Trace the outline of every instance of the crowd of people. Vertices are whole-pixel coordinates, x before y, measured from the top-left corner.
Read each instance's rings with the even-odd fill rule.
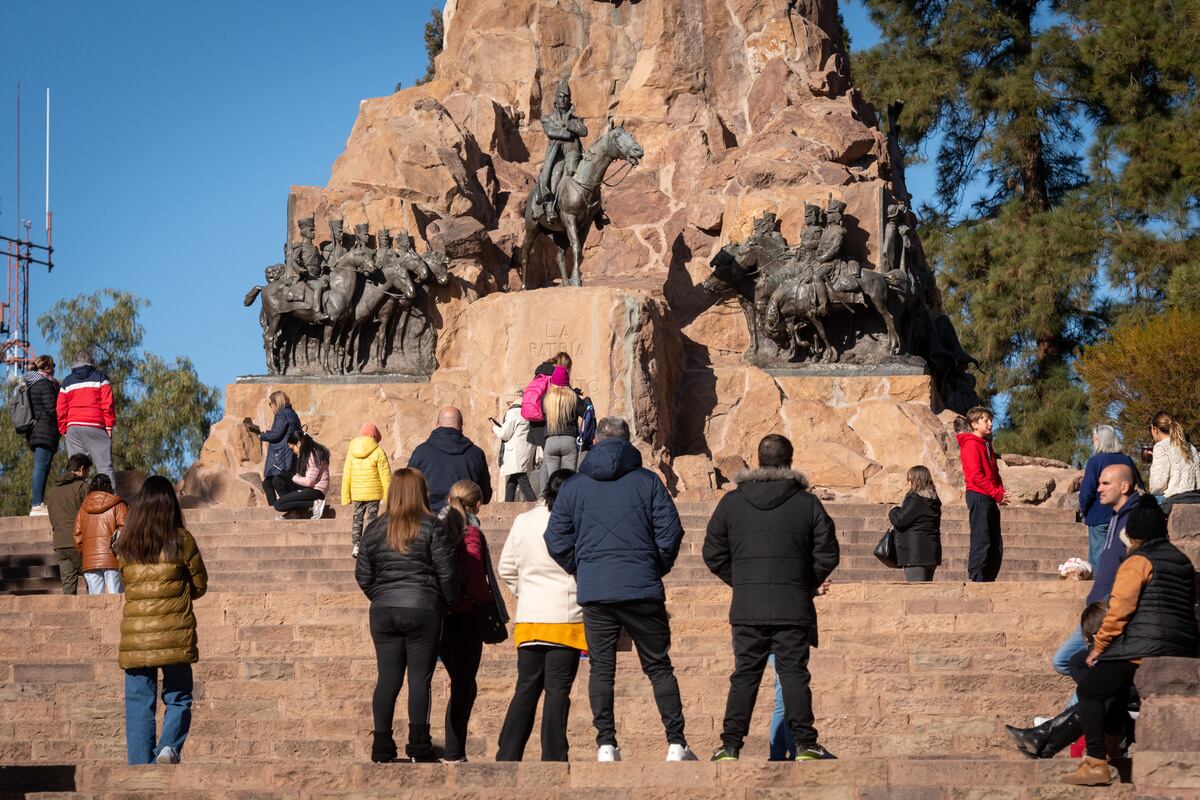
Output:
[[[442,408],[433,430],[402,468],[393,470],[376,426],[366,422],[348,447],[341,477],[341,505],[352,506],[351,541],[357,583],[370,600],[369,623],[379,674],[373,697],[372,761],[464,761],[483,647],[511,639],[517,650],[517,677],[494,757],[499,761],[521,761],[542,702],[541,758],[567,761],[570,694],[583,656],[590,662],[588,686],[598,762],[620,761],[614,691],[619,636],[631,637],[663,723],[667,761],[697,760],[686,736],[683,704],[671,660],[671,626],[663,583],[679,553],[684,528],[663,480],[643,466],[625,419],[595,419],[594,405],[570,383],[571,358],[562,352],[538,367],[530,384],[502,399],[501,420],[493,419],[506,502],[540,496],[534,508],[517,515],[495,567],[478,516],[493,494],[485,451],[463,434],[464,417],[456,407]],[[61,389],[53,382],[54,362],[43,357],[25,383],[36,414],[29,446],[54,452],[59,433],[75,444],[64,473],[35,497],[51,522],[65,593],[74,594],[81,574],[91,594],[125,592],[119,662],[124,670],[129,763],[177,763],[186,739],[191,707],[191,666],[198,658],[192,602],[206,591],[207,573],[169,480],[152,476],[127,504],[115,491],[111,470],[112,396],[106,380],[83,353]],[[1028,728],[1008,727],[1020,751],[1031,758],[1049,758],[1083,736],[1087,757],[1064,782],[1103,786],[1127,769],[1137,699],[1132,677],[1144,657],[1200,655],[1194,566],[1167,538],[1166,514],[1174,504],[1200,500],[1200,457],[1172,416],[1156,414],[1148,483],[1108,425],[1096,425],[1078,499],[1093,583],[1079,622],[1051,658],[1054,669],[1075,679],[1078,689],[1059,713]],[[773,433],[758,443],[757,467],[739,473],[710,516],[702,549],[703,563],[733,590],[729,614],[734,659],[717,761],[739,760],[764,670],[774,667],[776,700],[770,731],[771,760],[821,760],[835,757],[818,742],[808,664],[819,635],[814,598],[825,592],[840,558],[835,525],[803,474],[793,469],[792,442]],[[330,450],[306,433],[285,392],[268,397],[274,420],[268,430],[252,429],[268,444],[262,490],[284,515],[323,518],[330,481]],[[980,406],[957,423],[970,533],[967,579],[996,581],[1004,559],[999,507],[1008,503],[992,440],[993,414]],[[941,503],[930,469],[918,464],[907,472],[908,491],[889,513],[898,566],[908,581],[931,581],[942,562]],[[430,729],[432,677],[440,661],[450,678],[443,752],[435,751]],[[395,705],[406,678],[409,685],[406,754],[402,760],[392,730]],[[167,713],[157,736],[154,709],[159,671]],[[511,635],[501,585],[517,599]],[[54,426],[45,422],[53,398]]]

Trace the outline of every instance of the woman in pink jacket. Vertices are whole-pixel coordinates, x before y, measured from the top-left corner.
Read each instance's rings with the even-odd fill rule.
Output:
[[[273,507],[277,510],[284,513],[311,511],[311,519],[320,519],[324,512],[330,480],[329,465],[330,454],[328,449],[301,431],[293,431],[288,438],[288,447],[295,456],[296,471],[292,479],[295,489],[280,496]]]

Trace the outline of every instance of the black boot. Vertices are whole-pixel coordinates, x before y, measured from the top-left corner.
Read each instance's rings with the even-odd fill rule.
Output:
[[[371,758],[372,762],[377,763],[390,763],[396,761],[397,757],[397,747],[390,731],[383,732],[375,731],[373,734],[373,740]]]
[[[1028,758],[1050,758],[1082,736],[1082,727],[1074,706],[1072,707],[1038,726],[1023,729],[1005,725],[1006,729],[1016,742],[1020,752]]]
[[[430,733],[430,724],[410,724],[408,743],[405,749],[407,754],[414,763],[433,763],[437,761]]]

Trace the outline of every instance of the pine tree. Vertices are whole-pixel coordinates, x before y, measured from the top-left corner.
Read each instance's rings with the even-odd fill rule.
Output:
[[[1096,238],[1093,215],[1078,200],[1084,183],[1080,114],[1087,109],[1077,89],[1080,59],[1066,22],[1044,24],[1052,4],[1035,0],[867,0],[870,11],[883,34],[881,43],[860,56],[854,73],[877,108],[898,97],[906,101],[902,146],[915,155],[930,138],[940,137],[935,159],[937,179],[935,204],[923,207],[925,246],[942,281],[945,306],[956,315],[965,346],[982,362],[984,396],[1008,394],[1008,414],[998,438],[999,447],[1061,457],[1072,452],[1086,422],[1083,412],[1064,420],[1061,409],[1082,407],[1082,391],[1069,372],[1074,351],[1095,337],[1103,320],[1096,308]]]
[[[417,80],[416,85],[427,83],[435,78],[436,58],[442,51],[444,38],[444,20],[440,9],[433,9],[430,13],[430,20],[425,24],[424,33],[424,42],[428,57],[427,69],[423,77]]]

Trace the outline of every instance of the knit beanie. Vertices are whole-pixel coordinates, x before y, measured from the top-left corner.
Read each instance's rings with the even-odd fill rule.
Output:
[[[364,436],[370,436],[378,443],[381,439],[381,434],[378,428],[372,423],[368,422],[363,424],[359,435]]]
[[[569,385],[569,374],[566,368],[562,366],[556,366],[551,376],[550,381],[551,384],[556,386],[565,387]]]
[[[1142,502],[1130,514],[1125,529],[1126,536],[1132,540],[1149,540],[1163,538],[1167,538],[1168,534],[1166,517],[1156,502],[1151,499],[1143,498]]]

